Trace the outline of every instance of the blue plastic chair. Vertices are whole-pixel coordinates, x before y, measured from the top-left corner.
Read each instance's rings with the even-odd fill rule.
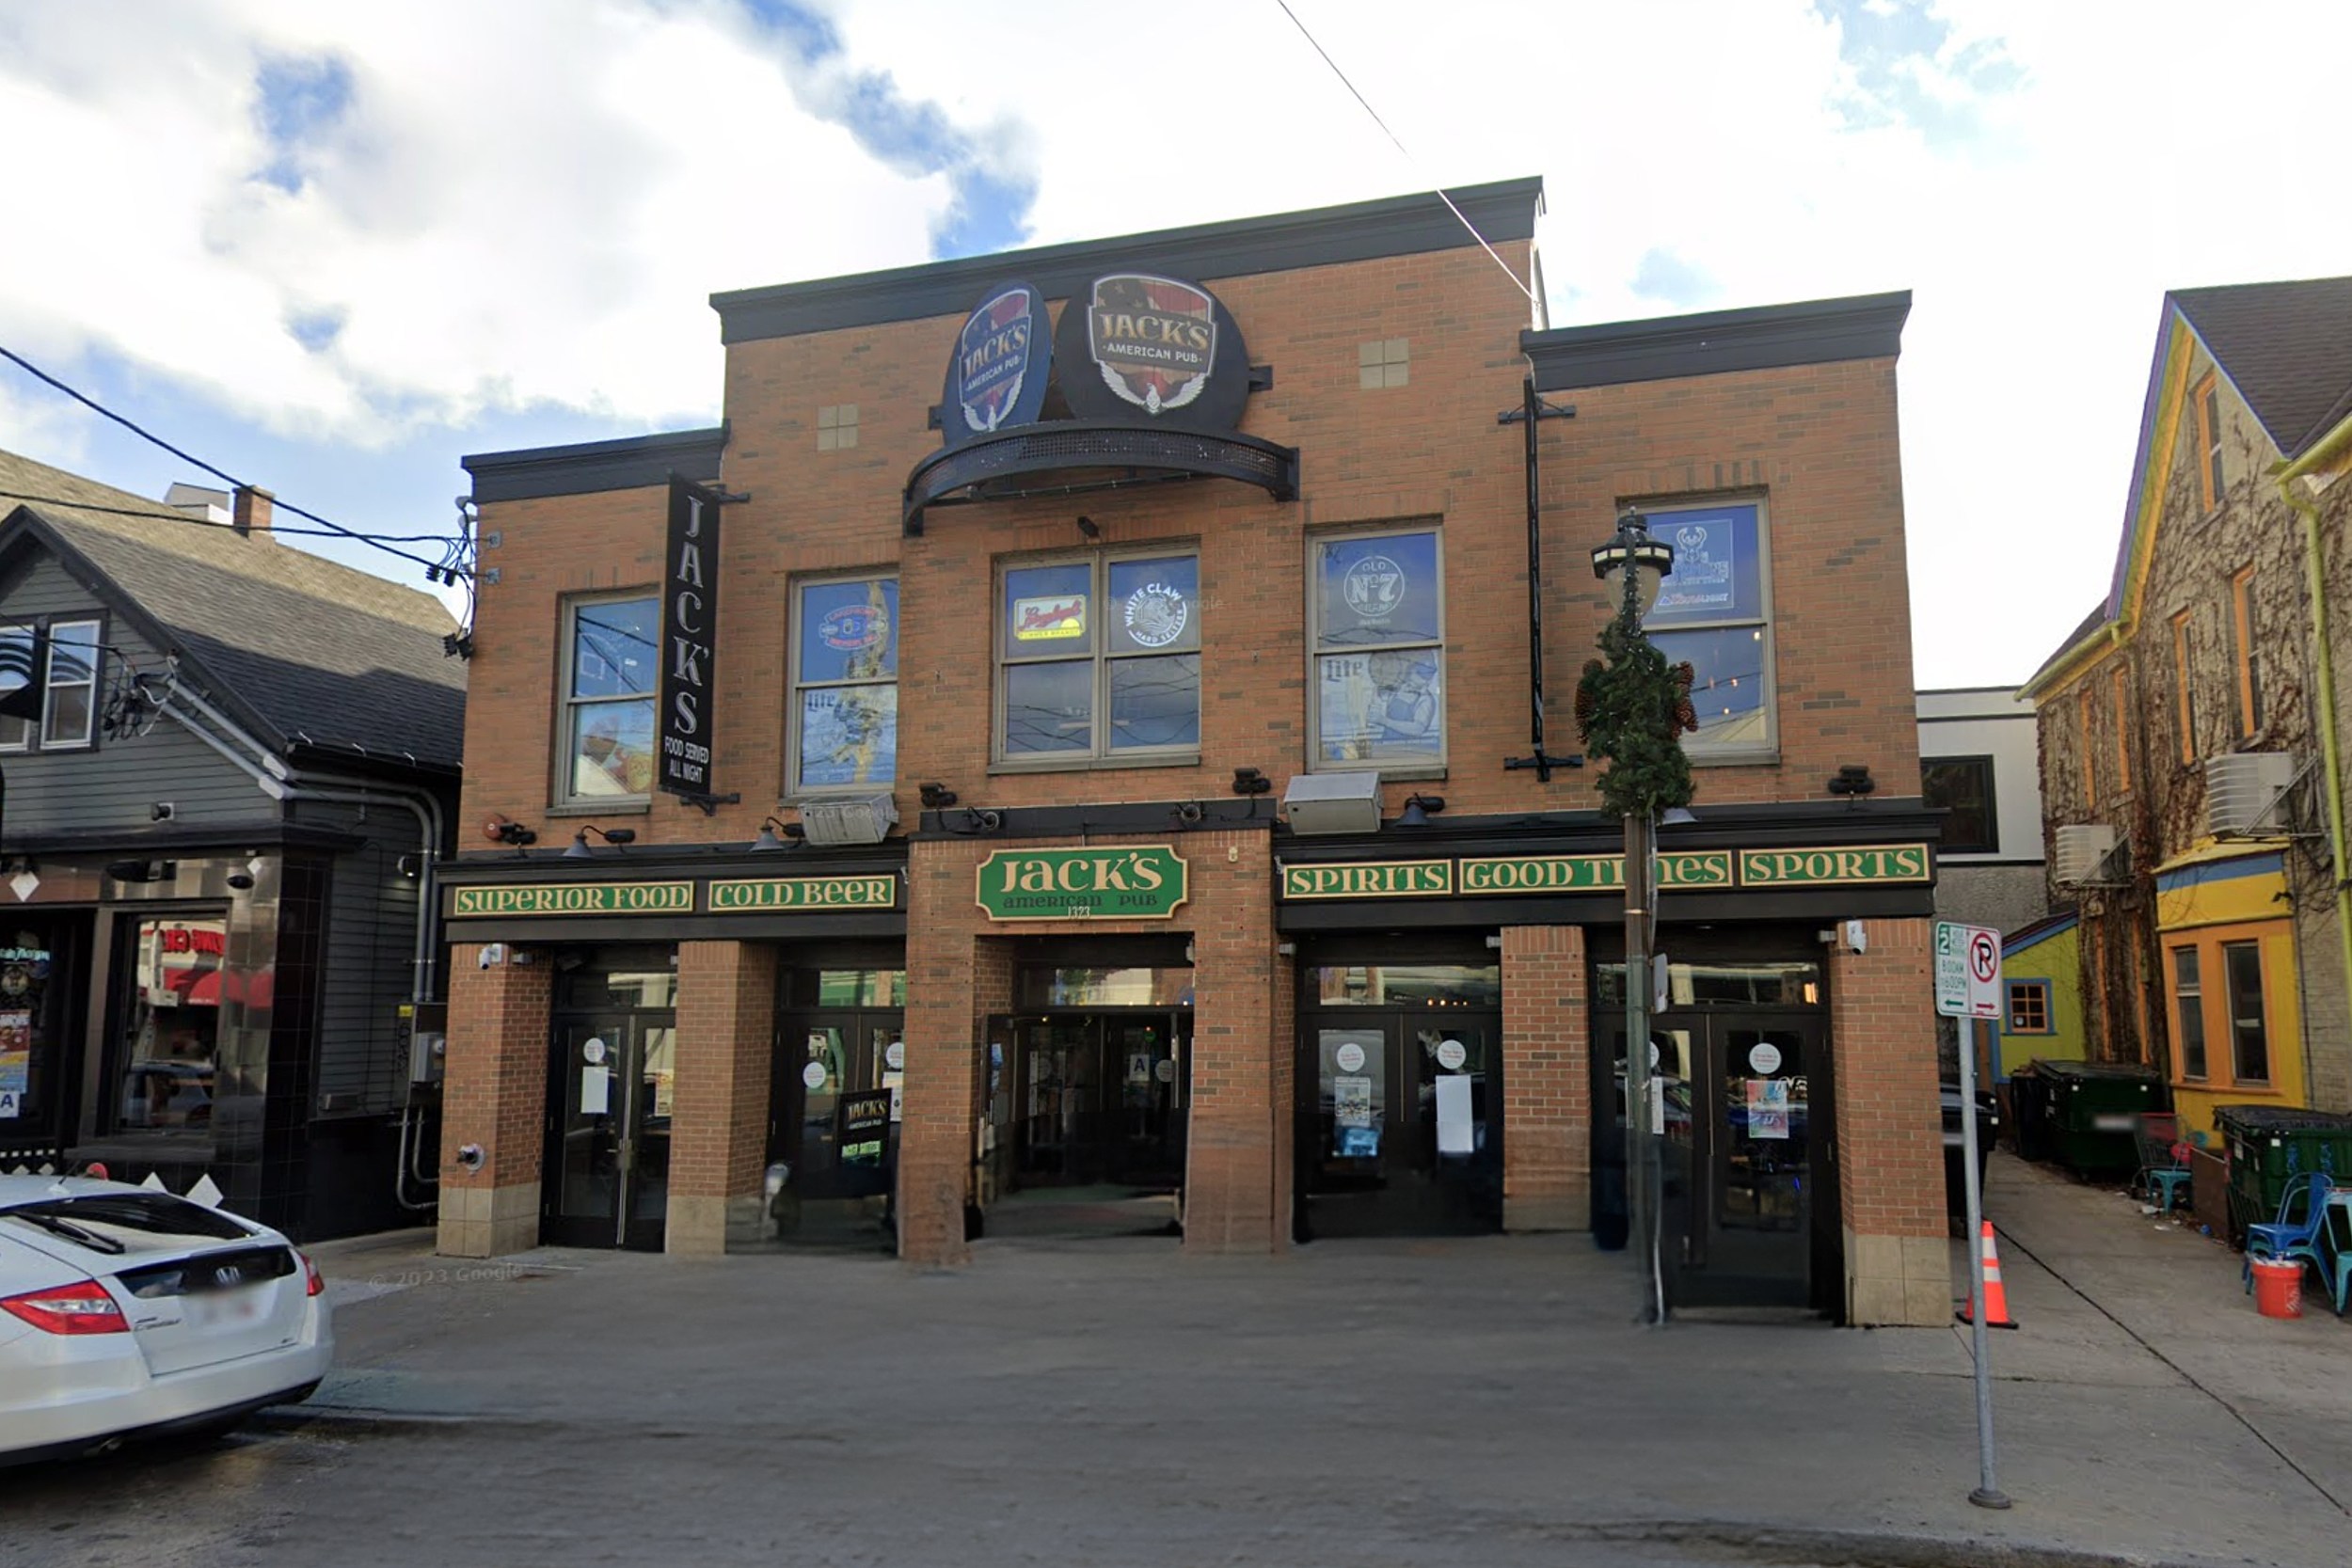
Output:
[[[2277,1218],[2273,1223],[2249,1226],[2242,1282],[2249,1293],[2252,1286],[2251,1263],[2258,1259],[2307,1261],[2325,1274],[2329,1266],[2321,1254],[2323,1229],[2327,1222],[2328,1198],[2333,1185],[2327,1174],[2308,1171],[2291,1179],[2282,1196]],[[2295,1218],[2300,1199],[2301,1219]]]
[[[2176,1115],[2169,1113],[2142,1113],[2137,1136],[2141,1163],[2134,1185],[2156,1204],[2160,1213],[2169,1213],[2189,1188],[2193,1173],[2177,1151],[2182,1148]]]

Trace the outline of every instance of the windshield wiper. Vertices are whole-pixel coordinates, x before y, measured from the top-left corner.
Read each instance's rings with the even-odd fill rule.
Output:
[[[17,1209],[5,1212],[5,1217],[20,1220],[88,1248],[107,1255],[120,1255],[127,1251],[126,1245],[119,1240],[86,1228],[52,1212],[35,1210]]]

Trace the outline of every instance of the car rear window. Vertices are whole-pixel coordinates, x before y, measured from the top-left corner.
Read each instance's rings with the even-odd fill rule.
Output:
[[[22,1220],[45,1233],[109,1254],[186,1244],[199,1240],[244,1240],[253,1233],[229,1215],[162,1193],[102,1193],[46,1198],[0,1211],[0,1218]]]

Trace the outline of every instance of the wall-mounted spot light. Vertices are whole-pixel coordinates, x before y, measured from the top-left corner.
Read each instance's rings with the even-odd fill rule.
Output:
[[[763,819],[760,831],[751,847],[754,852],[778,851],[805,842],[805,829],[799,824],[783,822],[771,815]]]
[[[1862,803],[1862,798],[1875,792],[1876,784],[1867,765],[1844,765],[1839,768],[1837,775],[1827,782],[1826,788],[1831,795],[1847,797],[1850,809],[1858,809]]]
[[[562,858],[577,860],[594,858],[587,841],[589,833],[595,833],[615,847],[623,847],[633,842],[637,835],[634,830],[624,827],[607,830],[593,824],[582,824],[576,832],[573,845],[563,852]]]
[[[240,871],[230,874],[225,880],[230,889],[242,892],[251,890],[256,884],[256,879],[249,873]]]
[[[956,792],[944,784],[934,782],[921,784],[919,791],[922,807],[930,810],[943,810],[957,803],[958,796]]]
[[[493,815],[484,823],[483,834],[489,842],[518,847],[535,843],[538,836],[534,831],[501,815]]]
[[[1170,824],[1175,827],[1190,827],[1200,824],[1205,817],[1204,807],[1198,801],[1182,802],[1170,809]]]
[[[1232,793],[1243,796],[1254,796],[1268,793],[1272,787],[1271,781],[1259,768],[1252,767],[1241,767],[1233,769]]]
[[[1440,814],[1446,809],[1446,802],[1443,797],[1415,793],[1407,796],[1401,815],[1396,825],[1402,827],[1427,827],[1430,816]]]
[[[1098,540],[1102,535],[1102,529],[1092,519],[1080,514],[1075,519],[1076,526],[1081,534],[1089,540]]]
[[[172,820],[176,815],[176,805],[169,801],[157,801],[151,804],[151,820],[158,822]]]

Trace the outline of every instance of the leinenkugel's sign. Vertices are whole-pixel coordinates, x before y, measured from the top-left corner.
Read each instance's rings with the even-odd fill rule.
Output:
[[[1495,896],[1619,892],[1624,886],[1623,855],[1541,855],[1283,865],[1280,895],[1286,902],[1445,895]],[[1661,887],[1688,890],[1923,883],[1931,879],[1930,847],[1915,845],[1663,852],[1658,858]]]
[[[1166,844],[1064,849],[999,849],[989,855],[977,871],[977,904],[993,921],[1170,918],[1187,897],[1187,863]]]
[[[670,488],[659,696],[660,744],[657,779],[660,790],[691,799],[712,795],[712,738],[721,499],[714,492],[674,477]]]

